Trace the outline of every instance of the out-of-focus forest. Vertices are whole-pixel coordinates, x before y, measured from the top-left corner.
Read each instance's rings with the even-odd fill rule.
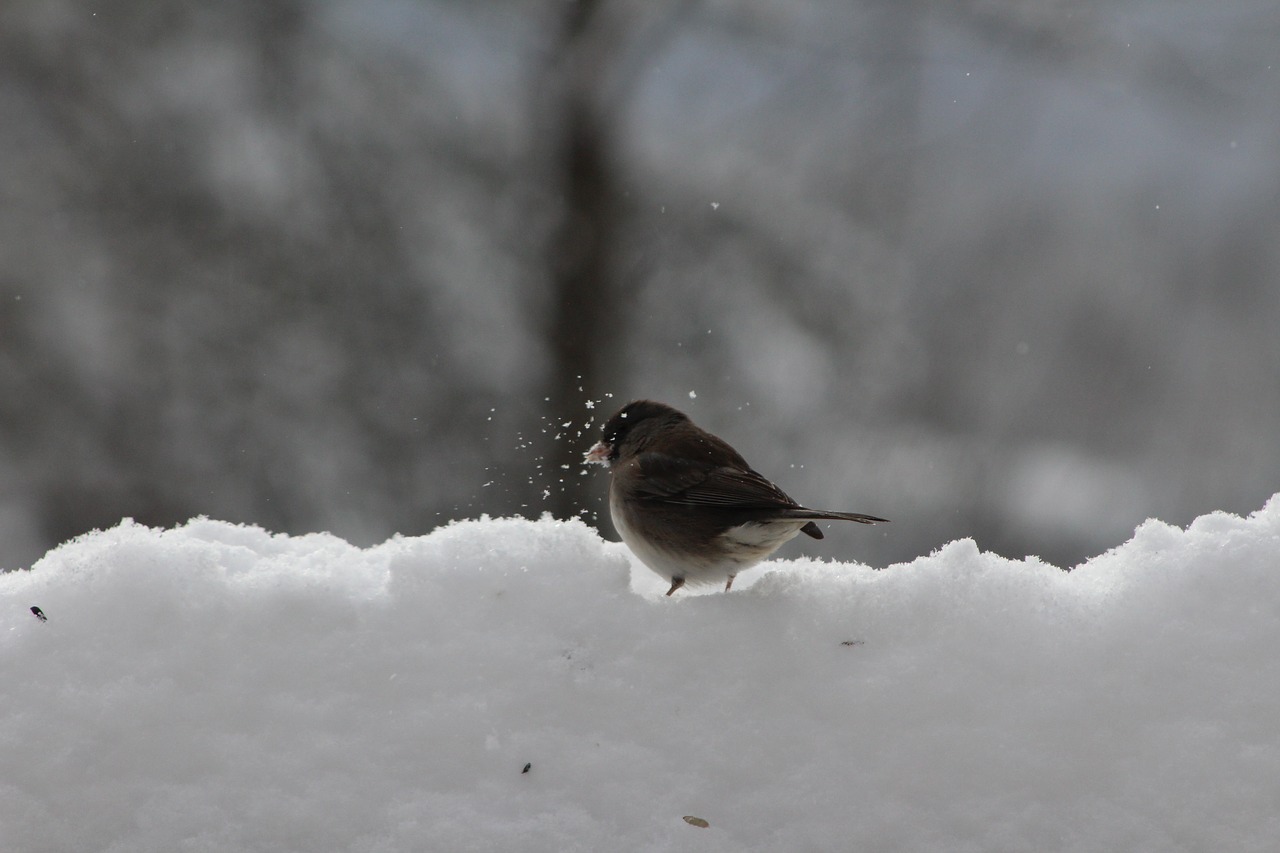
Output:
[[[0,21],[0,567],[22,567],[58,541],[126,517],[166,525],[200,514],[291,532],[326,529],[362,544],[478,514],[582,514],[608,532],[604,473],[578,463],[601,418],[631,396],[663,398],[736,445],[756,467],[806,504],[889,516],[891,526],[836,526],[803,552],[886,565],[964,535],[1010,557],[1033,553],[1066,566],[1118,543],[1147,516],[1182,524],[1207,511],[1251,512],[1280,486],[1280,8],[1273,0],[788,0],[228,0],[6,1]]]

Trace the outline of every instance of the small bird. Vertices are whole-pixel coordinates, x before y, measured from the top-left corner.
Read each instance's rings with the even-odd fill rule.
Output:
[[[830,519],[872,524],[888,521],[874,516],[805,508],[753,469],[728,443],[695,425],[684,413],[662,403],[641,399],[626,404],[603,425],[601,440],[587,452],[585,462],[607,465],[611,473],[609,500],[611,517],[624,542],[646,566],[671,583],[668,596],[684,586],[723,582],[728,592],[737,574],[769,556],[800,531],[818,540],[824,537],[814,520]]]
[[[39,606],[33,606],[29,609],[37,619],[42,622],[46,622],[47,618]]]

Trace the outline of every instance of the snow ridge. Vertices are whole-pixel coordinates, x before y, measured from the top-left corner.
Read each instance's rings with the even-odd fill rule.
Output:
[[[826,850],[1265,850],[1280,836],[1280,654],[1280,499],[1279,495],[1247,519],[1215,512],[1182,529],[1149,520],[1127,543],[1066,573],[1034,559],[1012,562],[963,539],[909,563],[876,570],[856,564],[777,559],[730,593],[663,598],[664,584],[581,522],[482,518],[360,549],[327,534],[290,537],[202,518],[165,531],[126,522],[57,547],[28,571],[0,575],[0,648],[6,673],[0,712],[0,849],[17,851]]]

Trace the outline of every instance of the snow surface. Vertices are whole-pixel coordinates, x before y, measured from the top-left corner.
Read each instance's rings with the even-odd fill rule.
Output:
[[[962,539],[913,562],[884,568],[795,560],[770,562],[729,594],[662,596],[665,584],[582,523],[481,518],[361,550],[327,534],[291,538],[201,518],[169,531],[127,523],[61,545],[28,571],[0,575],[0,647],[4,670],[0,723],[0,850],[9,851],[923,851],[1273,851],[1280,835],[1280,494],[1250,518],[1210,514],[1183,530],[1151,520],[1128,543],[1066,573],[1035,560],[1009,561]]]

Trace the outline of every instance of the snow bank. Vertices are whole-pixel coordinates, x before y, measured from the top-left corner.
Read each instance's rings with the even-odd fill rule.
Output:
[[[1149,521],[1124,545],[1067,573],[1033,560],[1014,563],[960,540],[927,557],[878,571],[860,565],[775,560],[751,587],[723,595],[661,597],[662,582],[632,567],[627,552],[578,522],[479,519],[361,550],[327,534],[291,538],[203,519],[170,531],[127,524],[66,543],[26,572],[0,576],[0,647],[5,675],[0,702],[0,849],[7,851],[732,851],[743,850],[1080,851],[1271,850],[1280,830],[1280,504],[1279,496],[1249,518],[1210,514],[1183,530]]]

